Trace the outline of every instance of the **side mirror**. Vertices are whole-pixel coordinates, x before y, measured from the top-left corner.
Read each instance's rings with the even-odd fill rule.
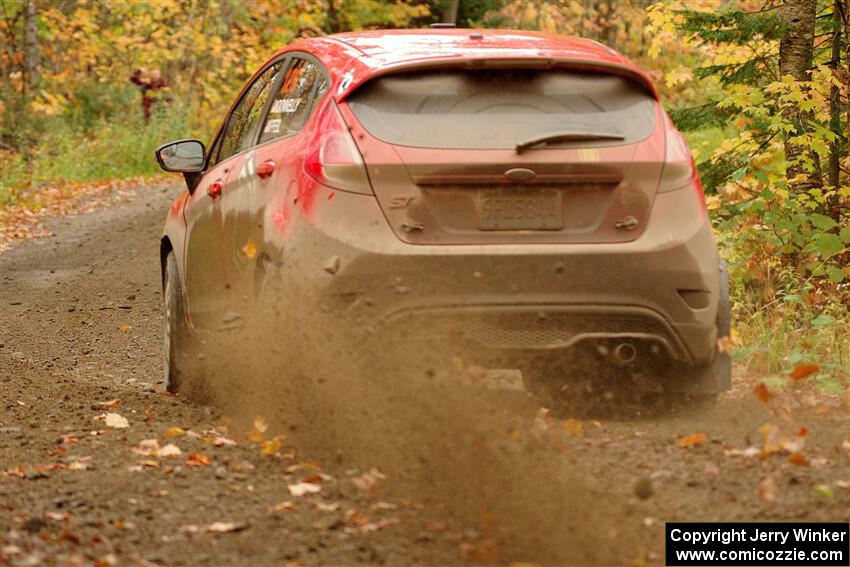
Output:
[[[162,169],[169,172],[190,173],[197,173],[203,171],[205,166],[205,148],[203,143],[194,139],[185,139],[167,143],[159,147],[155,151],[156,157],[159,164]]]

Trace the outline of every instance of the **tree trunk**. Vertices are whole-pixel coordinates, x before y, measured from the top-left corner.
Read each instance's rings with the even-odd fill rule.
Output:
[[[38,15],[37,11],[36,0],[26,0],[24,8],[24,49],[26,80],[26,84],[30,93],[34,92],[40,80],[39,72],[40,58],[40,53],[38,39]]]
[[[327,12],[326,25],[328,33],[337,33],[341,31],[341,28],[338,13],[336,9],[335,0],[327,0]]]
[[[785,0],[780,12],[788,29],[780,42],[780,75],[789,76],[796,81],[810,81],[809,72],[812,64],[814,32],[817,0]],[[816,172],[811,172],[806,180],[793,180],[807,172],[799,163],[807,148],[789,142],[793,133],[785,135],[785,156],[788,163],[786,175],[792,188],[803,190],[821,185]],[[801,112],[798,108],[791,107],[783,109],[783,117],[795,124],[797,135],[805,130],[805,123],[811,117],[810,113]]]
[[[442,13],[441,23],[457,23],[457,17],[459,8],[459,4],[460,0],[448,0]]]
[[[833,82],[830,88],[830,129],[840,138],[831,144],[828,171],[829,185],[837,190],[839,183],[839,175],[840,171],[839,154],[842,144],[840,139],[842,135],[840,124],[841,120],[840,91],[838,85]],[[833,35],[831,43],[831,54],[830,67],[834,77],[839,76],[841,54],[843,23],[841,17],[841,6],[842,0],[835,0],[833,16]]]

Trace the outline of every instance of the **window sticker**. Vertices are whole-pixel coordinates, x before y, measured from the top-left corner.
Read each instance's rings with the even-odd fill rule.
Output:
[[[282,121],[281,119],[271,119],[267,121],[267,122],[264,128],[264,134],[277,134],[280,130],[280,128]]]
[[[285,98],[276,100],[271,110],[271,113],[276,114],[282,114],[295,112],[300,104],[300,99],[292,96],[288,96]]]

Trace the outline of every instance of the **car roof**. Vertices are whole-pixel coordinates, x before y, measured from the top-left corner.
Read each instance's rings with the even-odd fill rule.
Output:
[[[336,94],[339,99],[343,99],[361,84],[378,75],[416,66],[467,62],[471,60],[549,60],[603,68],[631,76],[641,82],[657,97],[657,93],[650,77],[627,59],[609,47],[592,40],[534,31],[499,29],[398,29],[348,32],[298,40],[277,53],[302,50],[312,53],[320,59],[337,78],[351,73],[352,77]]]
[[[380,30],[340,33],[328,37],[349,45],[386,66],[414,60],[438,57],[473,57],[496,58],[569,56],[582,58],[589,57],[615,57],[616,52],[599,43],[587,39],[561,36],[552,34],[519,30],[487,29],[447,29],[431,30],[411,29],[407,30]]]

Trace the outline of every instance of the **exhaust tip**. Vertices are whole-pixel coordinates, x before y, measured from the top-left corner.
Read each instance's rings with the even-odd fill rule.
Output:
[[[613,352],[614,358],[617,363],[625,365],[634,362],[637,356],[637,351],[634,345],[630,343],[621,343],[615,347]]]

